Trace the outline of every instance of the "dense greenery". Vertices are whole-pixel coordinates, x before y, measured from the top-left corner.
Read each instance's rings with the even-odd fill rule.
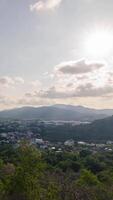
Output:
[[[71,124],[67,124],[60,126],[49,126],[46,128],[42,129],[41,135],[46,139],[50,141],[64,141],[73,138],[73,139],[79,141],[77,140],[88,141],[100,141],[113,140],[113,116],[111,117],[95,121],[90,124],[84,124],[76,126],[72,126]]]
[[[0,200],[107,200],[113,200],[113,152],[107,152],[103,154],[99,153],[93,154],[90,151],[89,153],[81,150],[79,154],[75,152],[68,152],[64,151],[59,153],[54,151],[45,151],[41,152],[34,147],[24,142],[18,149],[14,149],[12,146],[8,145],[0,146]]]

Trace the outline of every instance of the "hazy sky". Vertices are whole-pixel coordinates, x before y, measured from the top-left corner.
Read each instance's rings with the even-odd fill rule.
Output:
[[[113,108],[113,0],[0,0],[0,109],[22,106],[30,106],[49,105],[59,103],[82,105],[99,108]]]

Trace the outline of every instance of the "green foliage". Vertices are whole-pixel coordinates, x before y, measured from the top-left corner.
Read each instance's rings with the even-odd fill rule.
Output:
[[[80,156],[81,158],[86,157],[90,155],[91,155],[91,151],[90,151],[86,149],[80,151]]]
[[[90,170],[94,173],[97,173],[103,170],[104,170],[105,166],[105,163],[99,161],[98,158],[95,158],[91,156],[90,156],[86,158],[84,162],[85,167],[89,170]]]
[[[76,172],[78,172],[79,171],[81,166],[80,166],[79,162],[70,160],[65,160],[60,162],[59,161],[58,167],[61,168],[65,173],[67,170],[71,170],[70,169]]]
[[[96,175],[95,175],[89,171],[87,170],[83,170],[81,173],[79,180],[77,182],[78,185],[81,185],[86,187],[87,186],[98,186],[100,183]]]
[[[87,152],[83,152],[79,155],[73,152],[64,152],[60,153],[49,151],[41,152],[34,147],[25,142],[23,142],[20,147],[16,150],[9,148],[7,149],[3,148],[0,153],[0,200],[107,200],[113,200],[113,156],[112,152],[103,154],[102,153],[98,153],[94,155],[91,155]]]
[[[49,183],[47,190],[47,193],[46,200],[60,200],[59,197],[59,192],[58,185],[57,185],[53,183]]]

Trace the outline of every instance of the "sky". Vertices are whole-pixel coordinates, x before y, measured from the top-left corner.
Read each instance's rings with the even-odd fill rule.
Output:
[[[66,104],[81,105],[94,108],[113,108],[113,0],[9,0],[0,0],[0,110],[16,107],[29,106],[38,106],[58,104]]]

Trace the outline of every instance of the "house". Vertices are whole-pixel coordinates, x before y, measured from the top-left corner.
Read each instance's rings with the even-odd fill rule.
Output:
[[[68,140],[64,142],[64,145],[67,146],[71,147],[74,146],[74,142],[75,144],[74,140],[70,139],[72,140]]]

